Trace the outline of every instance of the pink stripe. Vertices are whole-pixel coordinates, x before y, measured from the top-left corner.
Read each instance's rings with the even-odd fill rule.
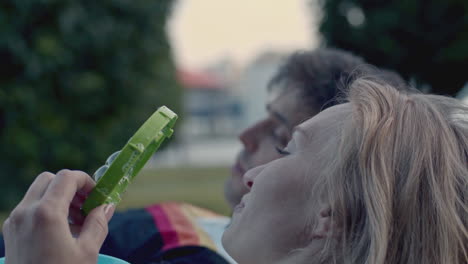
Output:
[[[179,240],[177,232],[174,229],[167,215],[161,206],[156,205],[149,207],[145,208],[152,216],[155,224],[158,229],[163,240],[164,244],[163,250],[175,247],[179,245]]]

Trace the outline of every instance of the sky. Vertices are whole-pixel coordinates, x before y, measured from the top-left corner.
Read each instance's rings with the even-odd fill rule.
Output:
[[[285,52],[307,48],[315,48],[318,44],[316,30],[313,25],[314,17],[311,9],[307,4],[308,0],[178,0],[168,24],[168,31],[175,59],[179,67],[190,68],[200,68],[216,62],[222,59],[230,58],[237,64],[242,65],[246,64],[262,51],[271,50]]]

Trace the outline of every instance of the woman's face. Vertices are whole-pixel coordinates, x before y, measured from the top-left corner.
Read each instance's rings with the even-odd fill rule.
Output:
[[[293,137],[286,148],[282,152],[284,157],[248,171],[245,177],[249,184],[253,184],[250,192],[244,196],[241,202],[234,210],[232,221],[223,236],[223,244],[230,255],[240,263],[273,263],[285,258],[293,250],[305,247],[315,237],[314,230],[320,215],[328,207],[320,200],[320,194],[314,190],[322,189],[316,183],[325,177],[327,166],[336,154],[338,148],[340,133],[342,127],[350,110],[349,103],[329,108],[296,127]]]

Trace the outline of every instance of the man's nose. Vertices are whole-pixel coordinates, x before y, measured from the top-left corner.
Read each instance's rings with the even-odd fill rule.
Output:
[[[241,141],[244,146],[245,150],[250,153],[255,152],[258,146],[257,141],[257,136],[255,133],[256,130],[259,130],[255,127],[257,126],[252,126],[243,131],[239,136],[240,141]]]
[[[263,137],[268,126],[268,120],[263,120],[244,130],[239,136],[240,141],[242,142],[247,152],[252,153],[256,151],[258,147],[258,143],[261,137]]]

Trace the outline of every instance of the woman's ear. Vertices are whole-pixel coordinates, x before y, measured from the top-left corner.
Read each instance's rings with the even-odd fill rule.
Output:
[[[313,239],[323,239],[333,236],[331,235],[335,236],[339,228],[332,220],[330,207],[326,207],[326,208],[321,209],[318,215],[318,220],[313,231],[312,236]]]
[[[330,249],[334,247],[333,244],[338,241],[332,238],[337,236],[340,231],[338,226],[333,224],[332,217],[332,212],[329,206],[325,206],[319,211],[315,217],[313,226],[311,231],[309,228],[307,245],[303,248],[297,256],[297,261],[291,261],[287,263],[325,263],[324,260],[332,259],[336,257],[333,250]]]

